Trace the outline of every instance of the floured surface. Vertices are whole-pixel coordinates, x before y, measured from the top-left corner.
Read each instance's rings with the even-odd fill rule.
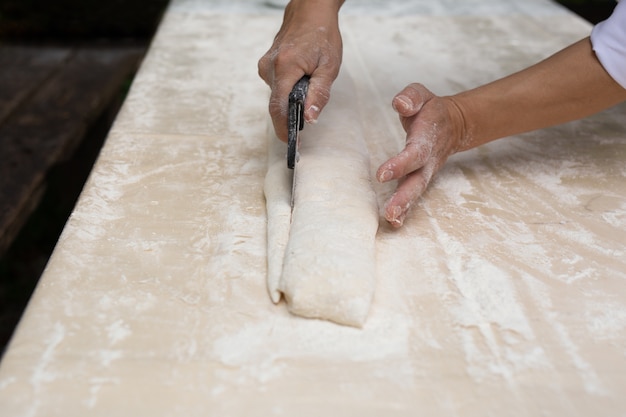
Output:
[[[255,16],[213,15],[201,1],[175,2],[164,21],[97,164],[0,367],[0,416],[46,416],[53,411],[68,416],[185,416],[352,415],[375,416],[594,415],[619,416],[626,410],[622,387],[626,386],[626,253],[626,134],[624,105],[584,121],[501,141],[452,158],[399,232],[382,226],[377,238],[379,283],[370,315],[363,330],[294,317],[268,300],[266,289],[266,218],[262,188],[266,167],[267,88],[256,77],[256,59],[267,49],[280,21],[280,13]],[[409,81],[420,81],[442,94],[469,88],[525,66],[588,33],[590,27],[550,3],[530,2],[539,11],[528,18],[510,1],[481,2],[481,10],[497,9],[499,13],[468,16],[344,16],[345,64],[352,69],[374,167],[399,147],[403,137],[388,102]],[[393,190],[388,186],[378,186],[379,203]],[[500,12],[508,6],[514,13],[507,17]]]

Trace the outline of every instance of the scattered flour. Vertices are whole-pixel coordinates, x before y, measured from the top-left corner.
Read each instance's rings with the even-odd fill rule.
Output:
[[[363,330],[319,320],[304,319],[277,314],[274,318],[247,325],[234,333],[223,336],[214,342],[214,353],[224,365],[242,367],[251,376],[261,382],[265,382],[281,375],[284,365],[279,362],[283,359],[306,358],[317,358],[334,361],[361,362],[384,361],[391,359],[399,359],[408,365],[410,361],[409,356],[409,347],[410,323],[403,317],[378,315],[370,317]]]

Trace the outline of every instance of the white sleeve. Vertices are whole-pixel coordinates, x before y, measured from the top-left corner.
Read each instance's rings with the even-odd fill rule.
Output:
[[[591,41],[596,55],[603,66],[616,82],[626,89],[626,0],[618,3],[610,18],[597,24],[593,29],[591,35]]]

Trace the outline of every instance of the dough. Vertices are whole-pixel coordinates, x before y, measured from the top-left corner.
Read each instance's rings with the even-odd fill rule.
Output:
[[[267,261],[268,266],[267,277],[267,286],[270,297],[274,303],[279,303],[281,296],[279,285],[282,271],[285,249],[289,236],[291,213],[292,170],[288,169],[286,163],[287,145],[276,137],[271,121],[268,122],[268,170],[265,178],[264,189],[268,221],[267,228],[267,246],[268,250]]]
[[[269,242],[284,235],[283,226],[276,223],[284,220],[283,210],[290,207],[290,181],[286,167],[281,174],[271,163],[265,183],[268,213],[268,287],[274,301],[276,291],[282,292],[292,313],[306,317],[326,319],[343,324],[361,327],[367,316],[375,288],[376,268],[375,236],[378,226],[378,208],[370,177],[369,158],[358,113],[353,81],[343,72],[334,84],[331,100],[316,125],[307,125],[301,133],[300,156],[297,168],[295,199],[288,239],[285,250],[280,242]],[[276,272],[278,258],[284,253],[282,272],[277,288]],[[283,151],[281,165],[286,165]]]

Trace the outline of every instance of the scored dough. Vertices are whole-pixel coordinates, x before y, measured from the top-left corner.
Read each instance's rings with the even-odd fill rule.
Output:
[[[367,316],[375,288],[376,270],[375,236],[378,226],[378,208],[370,177],[369,157],[357,109],[354,85],[350,77],[343,71],[334,84],[331,99],[318,123],[306,126],[301,135],[294,204],[286,249],[280,242],[270,240],[284,238],[284,213],[285,208],[290,209],[290,172],[285,168],[279,169],[275,158],[271,156],[265,184],[268,214],[268,289],[273,300],[277,301],[278,291],[282,292],[292,313],[306,317],[326,319],[343,324],[361,327]],[[275,276],[281,254],[284,254],[281,278]],[[281,164],[286,165],[283,150]],[[278,147],[273,147],[272,152],[280,152]]]
[[[275,304],[280,301],[281,293],[279,287],[283,264],[283,260],[289,235],[291,216],[291,205],[292,171],[286,166],[287,145],[276,137],[271,120],[268,124],[268,169],[264,183],[264,190],[268,220],[267,227],[267,246],[268,250],[267,259],[268,268],[267,275],[267,286],[270,297]]]

